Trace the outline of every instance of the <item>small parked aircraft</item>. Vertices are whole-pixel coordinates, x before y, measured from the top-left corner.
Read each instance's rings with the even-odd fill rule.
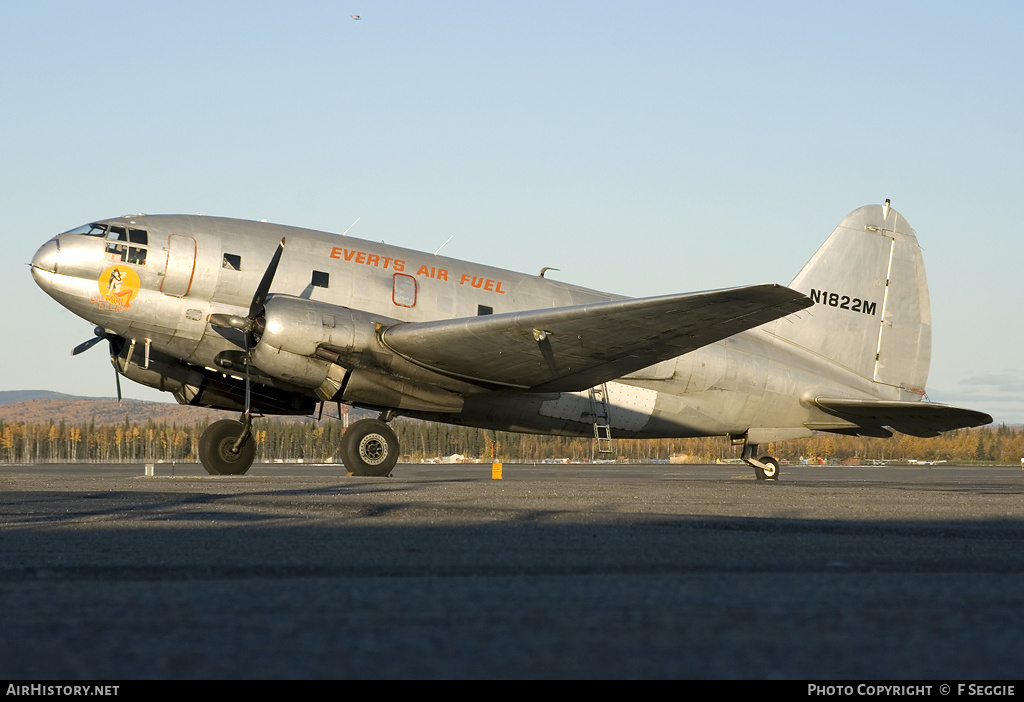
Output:
[[[116,375],[171,393],[179,403],[241,411],[241,419],[215,421],[201,436],[198,455],[210,474],[245,474],[253,460],[252,414],[312,414],[318,403],[337,402],[379,411],[379,418],[357,421],[344,433],[338,453],[354,475],[389,475],[401,451],[388,422],[399,415],[506,431],[595,437],[603,450],[616,438],[728,436],[760,479],[776,479],[780,463],[771,456],[758,457],[757,445],[811,435],[813,430],[888,438],[895,431],[922,437],[993,421],[987,414],[924,400],[930,358],[931,318],[923,261],[914,232],[888,201],[851,212],[788,287],[771,284],[633,299],[573,286],[538,275],[529,275],[339,235],[259,222],[202,216],[136,214],[93,222],[53,237],[38,250],[30,267],[37,284],[62,305],[95,325],[95,337],[75,348],[76,354],[106,339]]]

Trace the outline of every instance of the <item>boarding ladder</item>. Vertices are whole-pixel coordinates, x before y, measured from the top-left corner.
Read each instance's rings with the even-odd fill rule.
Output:
[[[607,388],[605,383],[600,385],[590,388],[589,393],[594,429],[594,435],[599,453],[613,453],[607,399]]]

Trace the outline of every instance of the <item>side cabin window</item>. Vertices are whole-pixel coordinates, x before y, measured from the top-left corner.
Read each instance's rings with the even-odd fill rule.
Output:
[[[478,316],[489,315],[493,314],[493,308],[490,306],[482,305],[478,305],[478,309],[477,314]]]
[[[314,287],[329,288],[329,274],[325,272],[313,270],[312,273],[310,285]]]
[[[411,276],[403,274],[395,274],[393,280],[393,301],[395,305],[411,308],[415,306],[417,294],[417,280]]]
[[[229,270],[240,271],[241,269],[240,255],[228,253],[223,253],[223,262],[222,267]]]

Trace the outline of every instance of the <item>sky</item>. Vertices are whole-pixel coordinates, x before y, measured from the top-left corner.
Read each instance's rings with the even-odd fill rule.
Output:
[[[1021,265],[1024,243],[1018,209],[1024,176],[1024,5],[1012,2],[600,2],[258,1],[35,1],[0,3],[0,242],[0,290],[6,331],[0,349],[0,390],[45,389],[86,396],[113,396],[113,373],[102,344],[72,359],[70,349],[92,336],[92,325],[64,310],[34,285],[27,266],[37,248],[55,234],[94,220],[129,213],[195,213],[257,219],[341,233],[358,220],[350,235],[433,252],[449,238],[445,255],[531,273],[552,265],[563,281],[636,297],[791,280],[847,212],[889,198],[915,229],[923,249],[931,296],[934,341],[928,398],[988,412],[1000,423],[1024,424],[1024,387]],[[171,402],[171,396],[124,381],[125,396]]]

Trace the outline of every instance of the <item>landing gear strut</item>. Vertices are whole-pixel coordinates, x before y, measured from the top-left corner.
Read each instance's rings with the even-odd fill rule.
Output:
[[[351,475],[384,477],[389,475],[399,458],[399,444],[396,434],[385,422],[378,419],[364,419],[354,423],[343,434],[339,448],[343,463]]]
[[[777,480],[779,476],[779,463],[777,459],[771,456],[764,456],[759,459],[755,458],[757,451],[757,444],[753,444],[744,442],[741,457],[746,463],[754,468],[756,480]]]

